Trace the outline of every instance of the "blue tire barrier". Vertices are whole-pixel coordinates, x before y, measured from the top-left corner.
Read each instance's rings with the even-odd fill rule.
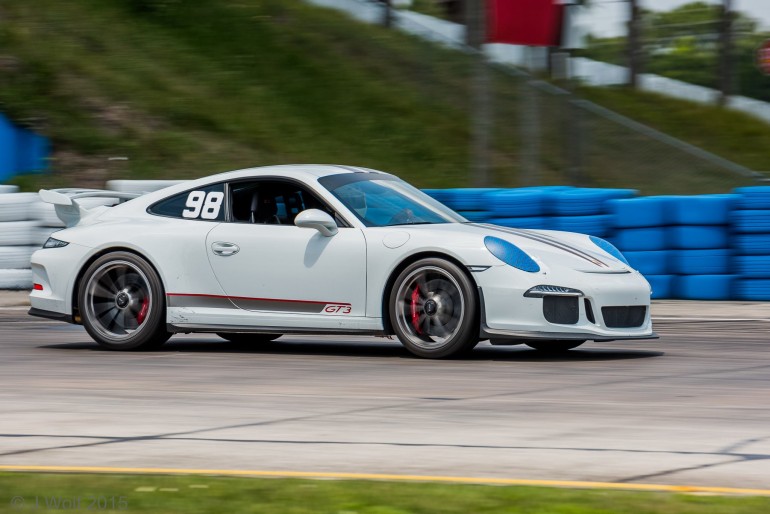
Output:
[[[14,125],[4,116],[0,113],[0,183],[14,176],[17,171],[16,167],[17,153],[15,132],[16,132]]]
[[[608,215],[590,215],[588,216],[576,216],[552,217],[550,221],[550,226],[555,230],[582,233],[604,238],[609,234],[611,227],[611,221],[612,217]]]
[[[757,209],[770,209],[770,186],[750,186],[748,187],[744,187],[736,188],[732,191],[740,196],[737,206],[738,209],[750,210]]]
[[[770,301],[770,279],[741,279],[736,280],[733,289],[733,297],[740,300],[761,301]]]
[[[422,191],[429,196],[441,203],[446,205],[446,200],[449,196],[446,189],[423,189]]]
[[[735,272],[745,278],[766,278],[770,279],[770,255],[749,255],[745,256],[737,256],[733,258]]]
[[[0,182],[4,182],[17,174],[45,170],[48,165],[47,159],[49,151],[49,143],[48,139],[33,132],[16,126],[4,115],[0,113]]]
[[[631,266],[645,276],[666,276],[669,272],[669,264],[671,257],[671,252],[667,250],[661,250],[659,251],[628,251],[623,253]]]
[[[491,212],[485,211],[458,211],[458,215],[459,214],[464,217],[468,220],[474,222],[480,223],[487,222],[492,216]]]
[[[713,275],[728,274],[732,272],[731,258],[732,254],[731,250],[727,249],[708,249],[706,250],[680,250],[671,252],[670,271],[675,274],[682,275]]]
[[[668,247],[672,249],[721,249],[729,247],[729,232],[726,226],[672,226],[668,228]]]
[[[486,208],[497,218],[529,217],[536,216],[542,216],[545,212],[545,202],[548,195],[545,191],[537,189],[509,189],[490,192],[485,195]]]
[[[521,217],[519,218],[492,218],[488,220],[488,223],[505,227],[524,229],[539,229],[544,230],[551,229],[551,219],[543,217]]]
[[[674,294],[677,298],[696,300],[719,300],[731,297],[735,282],[737,278],[735,275],[692,275],[690,276],[679,276],[675,279]]]
[[[727,225],[730,221],[730,214],[740,199],[740,195],[728,194],[716,194],[712,195],[670,197],[667,202],[667,224],[674,225]]]
[[[770,233],[770,210],[739,210],[732,212],[731,216],[732,226],[733,230],[738,233]]]
[[[516,188],[514,189],[525,191],[533,191],[535,190],[547,193],[552,193],[559,192],[577,189],[573,186],[555,185],[551,185],[549,186],[528,186]]]
[[[553,213],[563,215],[592,215],[603,214],[607,212],[607,201],[614,199],[622,199],[635,197],[639,191],[628,189],[604,189],[582,188],[573,189],[555,192],[554,196]]]
[[[456,211],[479,211],[486,210],[485,195],[490,192],[499,190],[495,188],[459,188],[455,189],[447,189],[444,204]]]
[[[665,299],[674,298],[674,284],[677,277],[674,275],[645,275],[645,279],[649,282],[652,290],[652,299]]]
[[[616,231],[611,239],[614,244],[623,252],[630,251],[642,251],[665,250],[667,247],[667,232],[665,227],[652,227],[648,228],[632,228]]]
[[[16,171],[26,173],[44,171],[47,167],[47,159],[50,150],[48,139],[29,130],[23,129],[17,129],[16,138],[17,149],[16,156]]]
[[[734,234],[732,237],[732,246],[738,254],[747,255],[770,255],[770,234]]]
[[[665,225],[667,197],[642,197],[638,198],[609,200],[607,203],[608,212],[614,216],[614,227],[621,228],[656,227]]]
[[[554,206],[557,200],[557,194],[565,191],[577,189],[572,186],[528,186],[526,187],[516,188],[515,191],[532,192],[537,192],[543,195],[543,208],[542,215],[546,215],[546,216],[555,214]],[[526,217],[517,215],[516,217]]]

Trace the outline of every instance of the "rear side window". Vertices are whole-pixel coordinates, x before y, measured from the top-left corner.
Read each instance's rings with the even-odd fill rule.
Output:
[[[152,214],[185,219],[209,221],[223,221],[225,217],[225,201],[224,184],[220,183],[188,191],[157,202],[147,210]]]

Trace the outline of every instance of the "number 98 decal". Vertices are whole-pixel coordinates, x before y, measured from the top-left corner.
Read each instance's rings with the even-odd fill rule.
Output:
[[[183,218],[194,219],[199,218],[211,220],[218,219],[224,198],[224,192],[213,191],[207,193],[204,191],[193,191],[189,193],[185,206],[188,207],[182,211]]]

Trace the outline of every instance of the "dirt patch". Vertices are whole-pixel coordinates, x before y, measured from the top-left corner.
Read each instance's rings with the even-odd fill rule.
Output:
[[[0,55],[0,73],[17,73],[21,68],[21,61],[17,57],[10,55]]]
[[[108,156],[94,155],[82,155],[69,150],[55,150],[51,159],[51,166],[55,175],[66,184],[75,184],[79,187],[103,189],[106,181],[125,174],[126,161],[112,159]]]

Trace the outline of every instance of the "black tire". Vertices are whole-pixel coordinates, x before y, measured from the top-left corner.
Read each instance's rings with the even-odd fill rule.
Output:
[[[426,258],[411,264],[401,272],[395,281],[389,296],[389,310],[391,326],[402,344],[415,355],[426,358],[444,358],[459,355],[472,349],[479,341],[478,301],[475,285],[462,269],[453,263],[439,258]]]
[[[564,353],[578,347],[586,341],[543,341],[541,342],[528,342],[526,345],[540,352],[550,354],[555,354]]]
[[[152,266],[139,256],[129,252],[118,251],[101,256],[89,266],[79,284],[78,303],[83,324],[87,332],[99,345],[112,350],[144,350],[157,348],[169,339],[171,335],[166,329],[166,315],[165,294],[161,281]]]
[[[217,333],[218,336],[224,339],[233,345],[240,347],[256,346],[256,345],[268,343],[280,337],[283,334],[270,334],[248,333]]]

